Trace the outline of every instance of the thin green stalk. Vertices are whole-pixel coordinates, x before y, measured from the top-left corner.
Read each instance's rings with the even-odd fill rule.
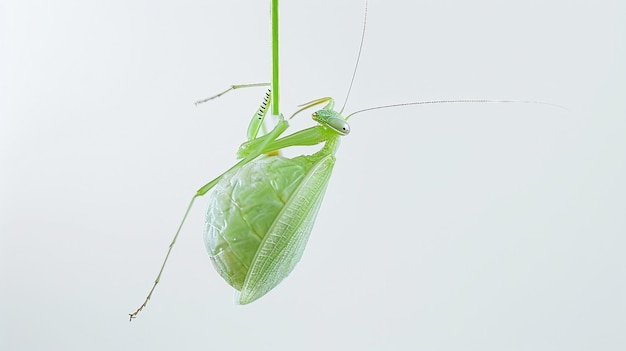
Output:
[[[271,14],[272,30],[272,83],[271,87],[272,101],[272,113],[275,117],[280,115],[279,106],[279,50],[278,43],[279,39],[278,24],[278,0],[272,0]]]

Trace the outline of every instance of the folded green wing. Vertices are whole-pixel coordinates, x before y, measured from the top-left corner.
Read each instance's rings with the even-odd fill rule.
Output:
[[[302,156],[291,159],[278,156],[261,157],[228,174],[217,184],[210,197],[204,236],[206,246],[215,268],[228,283],[240,292],[237,299],[240,304],[249,303],[261,297],[282,281],[293,269],[296,263],[300,260],[317,214],[335,161],[334,155],[318,153],[310,156]]]

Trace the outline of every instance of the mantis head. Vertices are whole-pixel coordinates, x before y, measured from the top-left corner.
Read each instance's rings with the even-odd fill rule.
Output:
[[[350,129],[349,125],[344,117],[342,117],[341,113],[334,110],[334,100],[329,97],[323,97],[298,106],[300,107],[290,118],[291,119],[297,114],[307,109],[326,102],[326,106],[312,114],[313,120],[324,126],[329,128],[341,136],[349,135]]]
[[[328,127],[337,133],[342,136],[348,135],[350,131],[350,127],[346,120],[337,112],[331,109],[322,109],[313,113],[312,116],[313,120],[323,125]]]

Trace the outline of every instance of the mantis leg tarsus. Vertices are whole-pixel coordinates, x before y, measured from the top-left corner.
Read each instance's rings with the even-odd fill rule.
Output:
[[[145,308],[153,293],[156,287],[159,282],[170,254],[176,242],[183,225],[192,207],[195,200],[199,195],[195,194],[192,198],[186,210],[182,220],[169,246],[168,250],[161,267],[152,287],[142,305],[134,312],[129,314],[129,321],[131,321]]]
[[[231,85],[228,89],[227,89],[217,94],[201,100],[196,101],[194,104],[196,105],[207,102],[214,99],[218,98],[227,93],[234,90],[244,88],[258,87],[265,86],[270,86],[270,83],[252,83],[250,84]]]

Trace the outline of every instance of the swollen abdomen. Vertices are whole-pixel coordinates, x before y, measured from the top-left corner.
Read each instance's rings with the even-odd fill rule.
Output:
[[[208,211],[206,217],[204,238],[208,253],[216,269],[225,280],[237,290],[241,290],[250,267],[261,242],[288,200],[301,183],[314,162],[306,157],[290,159],[279,156],[270,156],[257,159],[225,175],[216,186],[210,195]]]

